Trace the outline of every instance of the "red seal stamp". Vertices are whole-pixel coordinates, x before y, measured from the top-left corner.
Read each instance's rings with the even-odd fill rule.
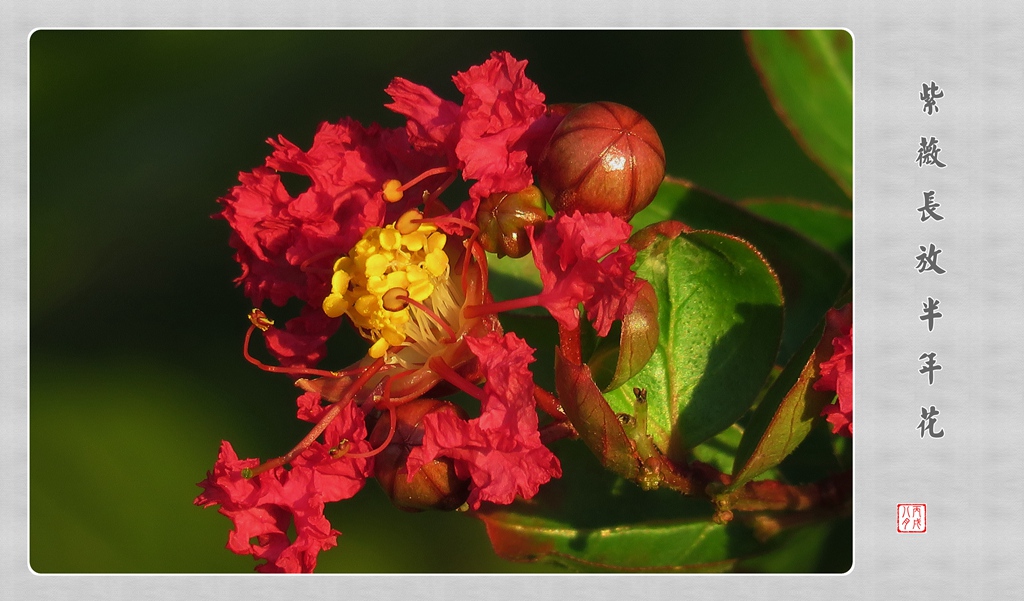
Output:
[[[927,529],[927,517],[926,504],[897,504],[897,532],[902,533],[924,533]]]

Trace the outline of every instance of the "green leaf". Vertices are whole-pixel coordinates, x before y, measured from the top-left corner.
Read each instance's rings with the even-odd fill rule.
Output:
[[[744,199],[739,204],[751,212],[793,229],[842,258],[847,265],[852,264],[852,215],[850,211],[810,201],[784,198],[782,199]]]
[[[487,253],[487,262],[489,277],[489,288],[496,302],[533,295],[541,292],[542,284],[539,271],[534,263],[532,254],[519,258],[514,258],[507,256],[499,258],[495,254]],[[542,308],[538,307],[529,307],[517,310],[516,313],[533,315],[545,315],[549,314]]]
[[[852,197],[853,87],[852,83],[853,43],[851,34],[844,30],[760,30],[745,33],[749,53],[775,110],[808,155],[826,171],[848,195]]]
[[[637,486],[602,469],[582,446],[573,441],[559,441],[556,451],[563,464],[563,478],[547,483],[531,501],[520,500],[508,506],[488,506],[477,514],[486,525],[488,534],[498,555],[513,561],[551,561],[582,570],[721,572],[731,569],[740,558],[750,557],[761,549],[749,528],[739,523],[717,524],[712,521],[713,510],[706,500],[682,497],[670,490],[641,491]]]
[[[747,241],[716,232],[680,230],[681,224],[666,223],[641,230],[630,240],[639,250],[636,265],[637,275],[651,283],[657,296],[660,331],[657,349],[644,368],[621,387],[605,395],[614,412],[633,414],[634,386],[648,391],[648,432],[661,451],[677,461],[686,458],[686,450],[724,430],[750,408],[772,368],[782,330],[782,295],[777,279],[760,254]]]
[[[704,190],[685,180],[668,178],[662,185],[657,196],[650,206],[634,219],[638,226],[662,219],[679,220],[694,228],[715,230],[743,238],[755,246],[766,258],[781,282],[785,301],[785,328],[776,363],[784,365],[817,325],[827,310],[832,307],[848,285],[850,277],[847,267],[835,254],[792,229],[756,215],[733,201]]]
[[[840,472],[852,470],[852,462],[841,460],[841,452],[836,448],[850,442],[850,439],[832,434],[830,425],[825,419],[812,421],[811,430],[797,448],[784,459],[777,467],[767,471],[766,474],[778,473],[778,477],[791,484],[805,484],[823,480]]]
[[[768,549],[764,554],[741,560],[736,570],[740,572],[769,573],[843,573],[852,569],[853,531],[851,517],[844,517],[821,522],[813,523],[800,527],[786,529],[770,540],[767,545]]]
[[[819,376],[819,363],[831,356],[831,338],[822,342],[823,324],[809,337],[804,346],[776,380],[755,411],[740,442],[732,472],[735,477],[729,489],[738,488],[763,472],[778,465],[798,447],[811,430],[815,420],[819,417],[822,407],[834,397],[834,393],[815,391],[812,386]]]

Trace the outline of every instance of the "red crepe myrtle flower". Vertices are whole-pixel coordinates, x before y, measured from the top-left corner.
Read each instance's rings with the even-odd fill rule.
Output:
[[[553,396],[536,388],[529,368],[534,351],[514,334],[503,334],[495,313],[520,305],[545,305],[564,327],[578,327],[580,301],[602,336],[631,309],[639,287],[630,268],[636,255],[626,242],[631,228],[608,214],[558,215],[542,230],[528,232],[545,288],[541,295],[495,304],[487,288],[487,258],[477,237],[476,212],[480,200],[492,194],[517,193],[532,184],[532,165],[564,111],[549,111],[537,86],[523,75],[526,63],[501,52],[453,78],[464,98],[461,105],[440,98],[424,87],[396,78],[387,89],[394,101],[389,107],[408,118],[405,129],[365,127],[350,119],[320,126],[310,149],[304,151],[279,136],[264,166],[240,175],[240,184],[220,200],[242,271],[238,281],[256,306],[266,299],[279,306],[296,297],[305,305],[280,329],[258,308],[251,313],[244,354],[249,361],[267,371],[302,377],[295,383],[306,392],[298,398],[297,418],[316,424],[305,438],[286,454],[262,463],[255,459],[240,460],[226,441],[195,502],[204,507],[215,505],[236,524],[227,547],[262,560],[260,571],[312,571],[319,551],[335,546],[338,534],[323,517],[324,504],[353,496],[373,473],[374,456],[393,443],[398,405],[443,393],[445,380],[481,401],[480,417],[467,420],[450,411],[424,417],[422,445],[410,451],[406,465],[410,477],[436,457],[450,458],[457,477],[470,481],[469,505],[476,509],[484,502],[505,504],[535,495],[541,485],[561,475],[560,462],[541,442],[537,404],[558,420],[566,419]],[[338,372],[313,367],[325,357],[327,339],[347,320],[371,343],[364,359]],[[451,214],[435,198],[459,175],[473,183],[469,199]],[[248,355],[250,337],[261,329],[268,349],[282,365],[269,366]],[[387,410],[391,430],[374,449],[365,437]],[[309,187],[295,195],[284,188],[279,171],[308,177]]]
[[[543,287],[542,292],[536,295],[467,308],[468,315],[477,315],[543,305],[562,327],[570,331],[578,328],[580,315],[578,305],[582,302],[599,336],[606,336],[615,320],[621,319],[631,311],[642,286],[631,269],[637,252],[627,244],[631,228],[628,223],[606,212],[584,214],[576,211],[571,214],[560,213],[540,227],[529,225],[525,229],[531,243],[534,262],[539,271]]]
[[[620,319],[631,311],[640,287],[631,269],[637,253],[626,243],[632,228],[626,222],[607,213],[582,214],[577,211],[570,215],[560,214],[546,224],[538,236],[531,228],[527,228],[533,247],[534,261],[540,272],[544,288],[538,300],[564,328],[578,327],[579,314],[578,305],[581,301],[599,336],[607,335],[614,320]]]
[[[220,505],[219,512],[233,521],[235,527],[229,536],[227,548],[238,554],[248,554],[265,561],[256,568],[262,572],[310,572],[315,568],[318,552],[335,546],[338,533],[323,515],[324,504],[349,498],[361,489],[372,470],[372,460],[350,456],[333,459],[327,445],[315,443],[291,462],[291,470],[279,466],[247,479],[244,474],[259,465],[259,459],[240,460],[229,442],[223,440],[216,465],[198,485],[205,490],[193,502],[199,506]],[[350,439],[353,448],[367,449],[364,413],[351,403],[332,423],[327,438],[328,445],[339,443],[342,438]],[[292,542],[286,533],[292,525],[297,537]]]
[[[237,280],[256,306],[266,299],[281,307],[294,296],[317,307],[329,288],[330,272],[323,269],[311,269],[310,264],[345,253],[361,236],[368,227],[382,225],[386,219],[396,219],[407,203],[389,205],[383,199],[382,186],[388,179],[409,178],[436,164],[438,159],[413,152],[403,130],[388,130],[375,125],[367,128],[348,118],[336,124],[322,123],[309,150],[304,152],[281,136],[267,141],[275,148],[263,167],[239,175],[240,184],[219,200],[225,207],[216,217],[224,218],[232,228],[231,244],[243,271]],[[286,328],[290,335],[268,340],[268,349],[285,364],[315,364],[324,354],[323,344],[338,324],[306,314]],[[294,197],[285,189],[278,172],[297,174],[309,179],[309,187]]]
[[[830,309],[826,316],[827,324],[826,333],[836,333],[832,339],[833,351],[832,357],[820,364],[821,377],[813,385],[814,389],[820,391],[836,391],[838,401],[823,408],[822,414],[832,426],[833,433],[852,438],[853,383],[852,305],[848,304],[840,310]]]
[[[508,52],[494,52],[488,60],[454,76],[453,81],[464,97],[461,105],[440,98],[427,88],[397,77],[385,90],[395,101],[385,106],[408,117],[407,130],[410,141],[418,150],[446,155],[449,163],[460,170],[465,181],[476,180],[470,189],[470,198],[454,215],[470,221],[480,201],[494,193],[519,191],[533,183],[530,161],[535,159],[562,116],[548,114],[544,95],[524,73],[528,61],[517,61]]]
[[[555,455],[541,443],[534,397],[534,383],[527,365],[533,361],[533,349],[514,334],[491,333],[481,338],[467,338],[466,342],[477,357],[486,380],[483,391],[471,389],[467,391],[481,399],[481,416],[466,421],[451,413],[435,413],[424,418],[423,445],[410,453],[407,464],[410,482],[420,467],[440,456],[453,458],[457,476],[473,480],[467,503],[475,510],[483,501],[504,504],[511,503],[517,495],[527,498],[534,496],[542,484],[561,476],[561,467]]]

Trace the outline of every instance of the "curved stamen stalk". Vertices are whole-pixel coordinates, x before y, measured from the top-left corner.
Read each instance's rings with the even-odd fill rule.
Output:
[[[461,226],[474,232],[478,232],[479,228],[476,224],[466,220],[448,215],[441,215],[443,216],[429,217],[414,221],[417,223],[427,223],[436,225],[441,224],[452,224]]]
[[[574,426],[568,421],[559,421],[540,428],[539,433],[541,438],[541,442],[545,445],[549,445],[553,442],[565,438],[577,438],[579,435]]]
[[[541,294],[519,298],[465,307],[465,316],[470,319],[488,314],[491,314],[537,306],[541,305]]]
[[[374,456],[380,453],[391,443],[397,428],[397,422],[395,408],[394,404],[390,401],[391,379],[389,378],[384,381],[384,389],[381,401],[378,403],[385,406],[389,413],[389,431],[387,436],[383,442],[376,448],[370,451],[363,453],[341,453],[336,457],[346,456],[354,458],[366,458]]]
[[[467,279],[469,275],[470,262],[471,258],[476,258],[474,251],[479,234],[479,229],[473,231],[470,237],[465,243],[466,252],[463,259],[463,266],[460,281],[463,290],[469,289]],[[482,289],[486,289],[486,275],[484,277]],[[484,270],[483,274],[486,274],[486,270]]]
[[[305,260],[299,265],[299,269],[304,272],[308,271],[308,266],[315,262],[326,258],[330,258],[332,262],[341,254],[345,254],[337,250],[326,250],[315,254],[309,258]],[[333,273],[333,271],[328,271],[328,273]],[[320,272],[320,269],[316,270]]]
[[[436,383],[428,380],[419,385],[414,388],[407,390],[404,396],[390,398],[390,405],[397,407],[407,402],[421,398],[428,390],[436,385]],[[408,369],[392,376],[392,379],[399,380],[408,376],[415,374],[418,370]]]
[[[470,246],[471,252],[480,268],[481,290],[488,290],[488,265],[485,250],[481,244],[478,242]]]
[[[270,460],[254,468],[247,468],[242,470],[243,478],[252,478],[263,472],[280,466],[291,461],[311,446],[320,434],[325,430],[363,385],[384,366],[384,358],[379,358],[365,370],[361,376],[353,381],[342,396],[340,401],[331,405],[310,432],[292,449],[284,455]]]
[[[452,174],[451,175],[450,179],[454,180],[455,170],[453,167],[438,167],[425,171],[419,175],[400,186],[397,190],[404,192],[416,184],[425,179],[434,175],[438,175],[448,173]]]
[[[248,350],[253,332],[259,327],[254,323],[249,328],[245,336],[243,344],[243,354],[245,359],[249,362],[262,370],[273,373],[281,373],[298,376],[319,376],[337,378],[347,374],[345,371],[331,371],[308,368],[276,366],[268,365],[251,356]]]
[[[454,182],[457,176],[457,171],[453,169],[448,178],[437,188],[428,194],[425,195],[424,202],[425,203],[432,199],[435,199]]]
[[[464,392],[477,399],[482,403],[486,401],[486,396],[482,389],[474,385],[444,362],[440,357],[434,356],[428,362],[429,367],[446,380]]]

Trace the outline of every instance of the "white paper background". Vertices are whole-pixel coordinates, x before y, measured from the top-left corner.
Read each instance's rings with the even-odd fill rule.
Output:
[[[298,598],[305,595],[369,599],[410,597],[432,599],[689,598],[775,596],[797,599],[897,598],[902,599],[1011,598],[1022,583],[1021,513],[1024,507],[1019,431],[1024,424],[1022,375],[1022,214],[1024,210],[1024,102],[1024,8],[1014,2],[683,2],[560,2],[524,0],[483,5],[470,2],[198,2],[36,1],[15,3],[0,22],[2,182],[2,286],[4,317],[0,322],[3,477],[0,552],[0,589],[7,598],[88,599],[207,599]],[[846,27],[855,38],[855,314],[857,413],[854,570],[843,576],[486,576],[318,576],[308,577],[212,576],[41,576],[30,573],[27,558],[27,264],[27,47],[30,31],[39,27],[325,27],[662,27],[711,28]],[[896,534],[896,503],[928,503],[928,533],[921,535]],[[919,136],[938,137],[946,169],[916,166]],[[922,439],[916,429],[921,406],[937,405],[944,439]],[[919,244],[938,246],[945,275],[915,272]],[[933,80],[946,92],[937,114],[926,116],[917,97],[922,83]],[[918,211],[924,190],[934,189],[945,221],[920,223]],[[927,295],[941,300],[942,317],[931,334],[917,316]],[[932,387],[917,372],[923,352],[935,352],[942,367]]]

